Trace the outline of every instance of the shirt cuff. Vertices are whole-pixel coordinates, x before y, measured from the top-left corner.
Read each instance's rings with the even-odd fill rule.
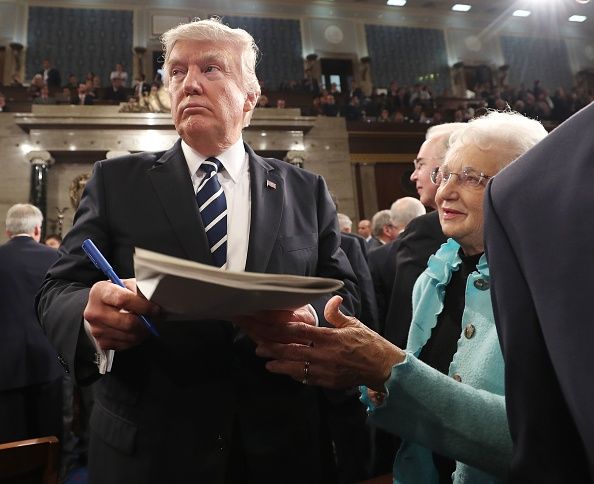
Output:
[[[97,340],[93,337],[91,331],[90,324],[85,318],[84,322],[84,326],[85,332],[95,348],[96,363],[98,367],[100,374],[104,374],[111,371],[114,355],[114,350],[109,350],[105,351],[101,349]]]

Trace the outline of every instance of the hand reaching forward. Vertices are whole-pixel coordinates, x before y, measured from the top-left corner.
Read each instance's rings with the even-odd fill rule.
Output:
[[[154,316],[159,315],[159,307],[149,301],[141,294],[137,294],[136,283],[135,279],[128,279],[123,281],[127,289],[122,288],[108,281],[102,281],[94,284],[91,289],[86,307],[83,314],[84,318],[89,324],[91,333],[103,350],[113,349],[118,350],[128,349],[139,344],[151,334],[138,317],[139,314]]]
[[[334,296],[326,305],[324,313],[325,319],[336,327],[332,328],[317,327],[299,322],[288,322],[275,328],[275,341],[259,340],[256,354],[273,359],[265,365],[269,371],[288,375],[303,383],[339,389],[350,388],[362,384],[381,392],[393,366],[404,360],[405,355],[403,351],[368,328],[354,317],[347,317],[338,309],[343,299],[339,296]]]

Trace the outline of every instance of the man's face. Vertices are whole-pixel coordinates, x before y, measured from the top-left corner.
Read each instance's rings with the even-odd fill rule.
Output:
[[[435,167],[440,165],[442,159],[440,155],[440,140],[429,139],[424,142],[419,151],[416,159],[414,162],[415,168],[410,178],[415,184],[421,202],[426,206],[436,208],[435,195],[438,187],[431,182],[430,177],[431,173]]]
[[[361,220],[358,225],[358,234],[363,237],[366,238],[370,236],[371,234],[371,224],[369,220]]]
[[[169,78],[169,91],[171,99],[171,113],[177,131],[185,142],[204,155],[216,155],[225,150],[239,139],[244,123],[244,114],[252,110],[255,104],[256,96],[248,95],[242,87],[241,72],[241,55],[234,46],[207,41],[182,40],[175,43],[167,63],[167,74]]]
[[[42,65],[44,70],[48,69],[50,68],[50,64],[49,60],[43,60],[43,61]]]

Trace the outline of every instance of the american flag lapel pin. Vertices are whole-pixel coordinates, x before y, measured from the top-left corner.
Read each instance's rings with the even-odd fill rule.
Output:
[[[274,189],[274,191],[277,187],[276,183],[275,183],[270,180],[266,180],[266,187],[269,188]]]

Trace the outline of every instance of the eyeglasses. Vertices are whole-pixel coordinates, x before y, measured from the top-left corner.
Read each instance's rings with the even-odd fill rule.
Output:
[[[466,168],[460,173],[451,172],[446,166],[442,167],[436,167],[432,172],[430,178],[432,182],[437,185],[445,185],[449,180],[452,175],[456,175],[460,184],[464,186],[475,188],[485,185],[485,182],[492,177],[481,172],[478,172],[471,168]]]

